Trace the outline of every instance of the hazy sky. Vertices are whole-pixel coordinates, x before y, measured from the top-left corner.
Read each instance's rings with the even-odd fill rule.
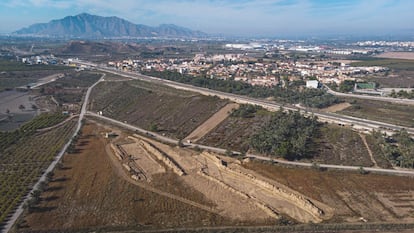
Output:
[[[8,33],[29,25],[36,23],[48,22],[53,19],[59,19],[69,15],[76,15],[83,12],[105,16],[117,16],[138,24],[145,24],[153,26],[165,23],[171,23],[210,33],[220,33],[226,35],[270,35],[277,36],[278,34],[291,35],[327,33],[385,33],[403,30],[414,30],[414,0],[0,0],[0,33]]]

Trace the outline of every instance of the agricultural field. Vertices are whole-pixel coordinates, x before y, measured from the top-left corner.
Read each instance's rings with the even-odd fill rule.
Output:
[[[403,59],[383,58],[369,58],[367,59],[351,63],[351,66],[382,66],[390,68],[390,71],[380,75],[373,75],[360,78],[375,82],[381,87],[384,88],[407,88],[414,87],[414,60]]]
[[[233,117],[231,116],[226,119],[214,129],[207,134],[198,141],[198,143],[208,145],[215,146],[221,148],[233,150],[238,151],[245,151],[249,150],[249,140],[250,136],[256,133],[269,121],[271,117],[271,113],[263,110],[258,113],[254,114],[254,117],[245,118],[239,117]]]
[[[141,127],[151,131],[155,131],[176,138],[183,139],[198,126],[205,121],[212,115],[228,103],[226,100],[222,100],[216,97],[210,97],[190,92],[179,90],[165,86],[157,85],[146,82],[133,80],[125,82],[102,82],[95,87],[91,94],[91,102],[90,110],[97,112],[102,111],[103,115]]]
[[[409,127],[414,127],[414,107],[406,105],[371,100],[353,99],[347,98],[346,101],[351,103],[351,107],[349,107],[337,113],[357,117],[362,118],[394,124]]]
[[[40,79],[51,75],[60,73],[65,72],[71,72],[71,68],[62,66],[42,65],[32,65],[30,66],[14,60],[10,61],[11,60],[0,59],[0,92],[5,90],[9,90],[18,87],[27,85],[31,83],[34,83]]]
[[[70,121],[55,129],[43,132],[36,132],[40,129],[48,127],[62,121],[65,117],[59,114],[45,114],[37,117],[25,124],[20,129],[10,132],[0,132],[0,178],[1,182],[0,191],[0,223],[3,224],[12,213],[38,179],[73,133],[74,128],[76,121]]]
[[[63,88],[63,89],[68,88],[87,88],[99,80],[102,75],[102,74],[98,72],[86,71],[81,71],[79,72],[74,72],[69,74],[64,77],[59,79],[52,83],[46,85],[45,87],[47,87],[51,86]]]
[[[82,100],[82,98],[87,88],[100,79],[102,75],[101,73],[92,72],[88,71],[83,71],[79,72],[75,72],[68,74],[61,78],[51,83],[42,86],[40,90],[41,94],[53,96],[60,105],[67,104],[79,104]]]

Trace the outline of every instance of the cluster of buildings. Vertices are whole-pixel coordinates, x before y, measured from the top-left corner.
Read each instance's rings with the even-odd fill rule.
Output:
[[[354,44],[355,45],[363,47],[377,46],[384,47],[384,46],[389,47],[401,47],[410,48],[414,48],[414,41],[359,41]]]
[[[17,59],[21,61],[22,63],[30,65],[41,64],[50,65],[54,65],[58,64],[58,59],[52,54],[50,55],[33,56],[27,57],[21,57],[23,58],[18,57]]]
[[[287,65],[287,69],[299,73],[300,76],[305,78],[308,77],[313,77],[317,78],[320,82],[325,83],[334,83],[339,84],[346,80],[356,80],[359,75],[371,74],[385,72],[390,69],[386,67],[377,66],[361,67],[354,67],[342,62],[320,62],[316,63],[302,62],[295,62],[297,63]]]
[[[339,84],[345,80],[355,80],[360,75],[370,74],[389,71],[389,69],[385,67],[374,66],[370,67],[354,67],[342,62],[316,61],[297,61],[289,60],[273,62],[260,62],[245,55],[239,54],[222,54],[207,56],[203,54],[197,54],[191,59],[161,59],[135,60],[112,61],[107,63],[108,66],[123,70],[143,72],[148,71],[173,71],[188,75],[227,80],[229,79],[233,80],[246,82],[252,85],[269,86],[278,85],[282,79],[297,80],[301,79],[306,80],[311,77],[316,79],[323,83],[334,83]]]
[[[372,54],[373,51],[364,49],[335,49],[325,48],[317,46],[294,46],[288,49],[288,50],[292,51],[303,52],[309,52],[322,53],[329,54],[344,55],[363,54],[363,55]]]

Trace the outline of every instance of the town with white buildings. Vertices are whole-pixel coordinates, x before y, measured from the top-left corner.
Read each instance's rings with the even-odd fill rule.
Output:
[[[334,83],[339,84],[346,80],[356,80],[360,74],[371,74],[385,72],[389,70],[387,67],[373,66],[356,67],[348,65],[351,62],[343,61],[316,61],[312,60],[306,61],[296,61],[292,59],[284,59],[280,61],[260,61],[241,53],[231,53],[227,54],[218,54],[209,56],[202,54],[197,54],[191,59],[158,59],[136,60],[128,59],[120,61],[109,61],[106,66],[122,70],[142,72],[156,71],[160,72],[167,71],[172,71],[191,76],[199,76],[218,79],[241,81],[246,82],[252,85],[269,86],[279,85],[281,79],[298,80],[316,79],[323,83]]]

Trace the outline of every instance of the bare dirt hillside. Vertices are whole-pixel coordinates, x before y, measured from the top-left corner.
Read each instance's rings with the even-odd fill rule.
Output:
[[[72,229],[88,228],[133,227],[137,229],[146,229],[175,227],[228,225],[232,223],[229,219],[182,202],[153,192],[135,185],[122,177],[114,167],[110,157],[105,153],[105,146],[108,142],[103,136],[101,129],[92,124],[87,124],[83,129],[83,135],[78,143],[77,153],[65,155],[63,159],[63,167],[55,171],[55,174],[47,189],[41,196],[42,200],[38,208],[24,218],[23,222],[19,224],[22,231],[33,230]],[[187,186],[182,186],[178,181],[176,188],[186,190],[189,194],[194,193],[195,200],[203,202],[203,195],[198,193]]]
[[[146,171],[150,167],[144,166],[145,158],[135,159],[139,154],[146,154],[146,160],[153,160],[155,159],[174,171],[178,175],[177,179],[181,179],[189,186],[204,194],[214,205],[213,210],[226,217],[243,221],[254,220],[279,219],[283,216],[287,216],[299,222],[319,222],[330,217],[330,208],[320,203],[312,202],[305,196],[275,182],[263,179],[253,171],[244,169],[240,165],[238,160],[228,158],[222,158],[218,155],[207,152],[199,152],[177,147],[173,147],[148,139],[135,135],[135,137],[128,137],[136,142],[133,143],[138,150],[127,150],[119,157],[129,157],[125,155],[132,155],[136,164],[131,164],[129,159],[121,159],[124,166],[131,166],[127,169],[132,178],[142,176],[137,179],[152,182],[148,178],[154,175]],[[136,170],[137,166],[141,168]]]
[[[187,227],[242,225],[273,225],[282,222],[322,222],[326,223],[401,222],[410,223],[414,221],[414,186],[413,179],[409,177],[388,176],[371,174],[363,175],[356,173],[310,169],[291,168],[248,160],[242,161],[206,152],[198,151],[167,145],[136,135],[132,135],[118,129],[89,122],[84,128],[74,154],[65,155],[62,166],[56,170],[52,180],[42,195],[40,204],[24,217],[19,224],[20,231],[81,230],[122,230],[129,229],[142,230]],[[106,132],[113,132],[120,136],[110,139],[104,137]]]
[[[402,222],[410,223],[414,221],[414,179],[410,177],[391,176],[375,174],[363,174],[338,171],[320,171],[313,169],[288,168],[252,161],[243,165],[247,168],[252,169],[265,176],[277,181],[328,205],[334,208],[334,217],[327,222]]]

